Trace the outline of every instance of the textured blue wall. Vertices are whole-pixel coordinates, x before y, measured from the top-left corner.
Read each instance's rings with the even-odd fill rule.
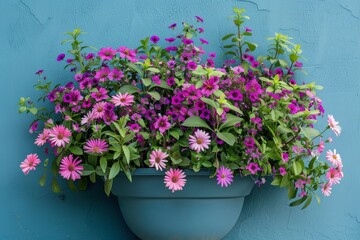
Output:
[[[27,154],[33,151],[33,136],[27,135],[27,125],[31,119],[17,114],[17,102],[20,96],[29,96],[34,82],[34,71],[45,68],[48,77],[57,81],[67,81],[70,77],[55,60],[58,53],[66,49],[58,43],[65,38],[62,33],[79,27],[90,33],[84,37],[87,42],[97,47],[127,45],[132,48],[138,45],[135,40],[154,33],[163,37],[171,33],[166,27],[173,22],[190,21],[196,15],[204,17],[205,37],[214,49],[221,54],[219,37],[231,30],[232,25],[227,18],[234,6],[245,7],[252,19],[248,26],[254,30],[255,41],[262,45],[258,52],[264,51],[265,38],[279,32],[293,36],[303,47],[305,56],[308,60],[304,65],[309,74],[305,81],[316,81],[326,88],[320,95],[324,99],[327,112],[334,114],[343,127],[343,135],[334,141],[343,158],[345,177],[340,185],[335,187],[331,198],[323,198],[320,206],[313,204],[303,212],[298,208],[289,208],[285,192],[268,186],[254,189],[250,197],[246,200],[243,213],[236,226],[226,239],[292,240],[315,239],[351,240],[360,239],[360,192],[359,181],[360,113],[359,100],[360,86],[359,74],[360,64],[360,0],[274,0],[244,1],[226,0],[176,1],[164,0],[152,1],[84,0],[80,1],[16,0],[0,0],[0,61],[2,92],[0,96],[1,109],[0,166],[0,239],[110,239],[135,239],[124,224],[115,198],[104,196],[100,185],[80,193],[64,192],[65,199],[53,194],[49,187],[41,188],[36,184],[41,172],[33,172],[25,178],[20,171],[19,164]]]

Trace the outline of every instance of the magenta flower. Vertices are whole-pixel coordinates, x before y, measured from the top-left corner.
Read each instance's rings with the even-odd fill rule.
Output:
[[[168,28],[174,29],[177,25],[178,24],[175,23],[171,24]]]
[[[334,117],[332,116],[334,115],[328,115],[328,125],[333,132],[334,132],[336,136],[339,136],[341,132],[341,127],[339,126],[339,122],[335,121]]]
[[[168,120],[168,116],[164,115],[166,116],[159,117],[155,122],[154,125],[155,129],[159,130],[162,134],[171,127],[171,125]]]
[[[252,32],[252,29],[251,29],[247,27],[245,27],[245,31],[248,32]]]
[[[182,190],[186,183],[186,176],[184,172],[182,170],[178,169],[174,169],[170,168],[170,170],[165,172],[164,182],[166,187],[167,187],[174,193],[175,191]]]
[[[192,70],[192,71],[196,69],[197,68],[197,64],[194,62],[191,61],[187,63],[187,69]]]
[[[286,162],[284,163],[288,162],[289,158],[289,154],[286,152],[284,152],[281,154],[283,162]]]
[[[181,41],[186,45],[189,45],[193,43],[193,40],[185,38]]]
[[[34,121],[36,122],[33,122],[31,126],[30,125],[29,133],[31,133],[31,134],[35,132],[37,130],[38,126],[38,121]]]
[[[76,158],[74,159],[72,154],[68,155],[70,156],[64,157],[61,161],[59,171],[60,175],[64,178],[68,180],[71,178],[74,181],[81,178],[82,171],[84,168],[85,167],[78,165],[82,162],[80,159]]]
[[[54,145],[58,147],[65,147],[66,143],[70,143],[70,139],[71,133],[69,129],[61,125],[56,125],[51,129],[49,134],[50,142]]]
[[[165,163],[169,161],[166,159],[168,156],[168,154],[159,149],[158,150],[154,150],[151,152],[149,161],[150,163],[150,167],[155,167],[156,169],[161,171],[166,168],[166,164]]]
[[[57,57],[57,61],[61,61],[65,58],[65,54],[61,53],[63,54],[59,54]]]
[[[113,96],[111,102],[114,103],[115,106],[122,106],[120,107],[127,106],[131,106],[134,101],[134,96],[130,94],[126,93],[122,94],[123,93],[118,93],[117,95]]]
[[[109,73],[108,78],[111,80],[117,80],[117,81],[121,80],[124,76],[124,75],[122,71],[115,68]]]
[[[155,44],[161,39],[157,36],[155,35],[150,37],[150,41],[154,43]]]
[[[92,112],[93,112],[94,119],[102,118],[104,116],[106,103],[105,101],[101,101],[103,102],[99,102],[94,105],[93,108]]]
[[[201,89],[202,93],[208,97],[212,94],[217,90],[219,89],[218,82],[218,78],[213,77],[209,77],[211,78],[203,82],[203,85]]]
[[[136,56],[136,55],[135,51],[132,50],[126,47],[122,46],[121,46],[118,51],[120,52],[120,57],[123,58],[127,59],[132,62],[136,62],[137,61]]]
[[[253,163],[253,162],[249,164],[248,165],[246,168],[249,172],[250,171],[251,174],[256,174],[260,169],[261,171],[261,169],[257,163]]]
[[[200,152],[206,150],[204,149],[208,149],[211,142],[209,134],[206,132],[198,129],[194,134],[189,136],[189,141],[190,149],[197,151],[195,152]]]
[[[203,22],[203,18],[199,17],[200,16],[195,16],[196,20],[199,22]]]
[[[208,41],[204,39],[200,38],[199,39],[202,44],[208,44]]]
[[[98,56],[103,60],[111,60],[116,54],[116,50],[115,50],[110,47],[106,47],[108,48],[103,48],[98,52]]]
[[[93,53],[88,53],[90,54],[87,54],[85,58],[87,60],[91,60],[95,58],[93,57],[95,57]]]
[[[42,69],[38,70],[35,74],[40,76],[43,72],[45,70],[40,70]]]
[[[106,67],[104,68],[99,69],[96,73],[95,75],[95,79],[96,78],[101,82],[105,82],[109,76],[111,70],[109,69],[111,68]]]
[[[231,90],[228,95],[228,98],[235,101],[242,101],[243,99],[243,95],[242,95],[240,90],[236,89],[237,90]]]
[[[97,153],[102,154],[102,153],[107,151],[108,149],[108,145],[106,141],[102,139],[91,139],[87,141],[84,147],[85,152],[90,153]]]
[[[155,84],[160,85],[161,84],[161,80],[159,76],[157,75],[156,75],[152,77],[152,80]]]
[[[81,121],[81,125],[87,124],[91,123],[95,118],[96,120],[95,114],[95,110],[91,110],[93,111],[89,111],[84,117],[82,117]]]
[[[170,43],[175,41],[177,39],[173,38],[165,38],[165,42],[166,41]]]
[[[299,108],[295,105],[291,103],[291,104],[288,105],[288,107],[290,110],[291,114],[295,114],[299,112]]]
[[[91,97],[95,99],[96,101],[100,101],[108,98],[109,96],[107,94],[108,91],[104,88],[99,88],[97,92],[93,92],[91,93]]]
[[[31,170],[36,170],[36,166],[41,162],[37,154],[29,154],[23,162],[21,162],[20,167],[26,176]]]
[[[279,170],[280,175],[283,176],[287,174],[287,172],[285,168],[284,167],[280,167]]]
[[[210,52],[209,55],[210,58],[216,58],[216,53],[214,52]]]
[[[171,77],[167,79],[167,85],[170,86],[174,85],[176,83],[174,77]]]
[[[337,184],[339,184],[341,179],[342,179],[342,175],[339,170],[338,170],[335,168],[330,168],[326,174],[326,177],[329,181],[330,185]]]
[[[223,166],[222,166],[218,169],[217,170],[217,175],[216,173],[217,179],[217,184],[220,185],[222,186],[220,187],[228,187],[233,181],[233,174],[231,170],[232,169],[227,168]]]

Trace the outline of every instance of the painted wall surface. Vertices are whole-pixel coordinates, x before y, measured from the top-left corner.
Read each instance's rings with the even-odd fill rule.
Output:
[[[302,46],[307,60],[303,64],[309,76],[299,75],[299,79],[309,82],[315,80],[326,89],[319,96],[324,99],[327,113],[334,114],[344,130],[340,138],[334,138],[335,144],[343,159],[345,177],[340,185],[334,187],[332,198],[323,198],[320,206],[313,204],[304,211],[289,207],[285,191],[267,186],[255,189],[246,200],[243,212],[237,224],[226,240],[250,239],[255,240],[299,240],[310,239],[353,240],[360,239],[360,188],[359,184],[360,148],[360,82],[359,78],[360,62],[360,0],[271,0],[246,1],[224,0],[187,0],[179,1],[167,0],[145,1],[94,0],[62,1],[36,0],[0,0],[0,30],[1,108],[0,128],[0,240],[35,239],[82,239],[95,240],[136,239],[126,227],[114,197],[106,198],[100,185],[93,186],[88,192],[73,193],[64,187],[64,194],[59,196],[52,193],[50,187],[39,188],[37,181],[42,172],[34,172],[24,177],[18,166],[26,155],[34,151],[34,136],[27,134],[30,117],[18,116],[16,104],[20,96],[36,97],[31,88],[36,79],[34,73],[39,69],[45,69],[47,77],[57,81],[68,81],[71,75],[62,69],[62,65],[56,61],[57,54],[66,50],[60,43],[65,37],[62,33],[78,27],[90,33],[82,38],[88,43],[96,47],[107,46],[117,47],[121,45],[136,47],[136,40],[153,33],[166,38],[171,30],[166,28],[173,22],[193,21],[195,15],[203,16],[205,32],[203,36],[213,46],[205,48],[222,54],[220,37],[232,31],[232,25],[228,19],[234,6],[246,8],[252,19],[248,24],[255,34],[254,41],[260,45],[258,53],[262,52],[268,43],[265,39],[277,32],[293,36]],[[171,219],[165,221],[171,224]]]

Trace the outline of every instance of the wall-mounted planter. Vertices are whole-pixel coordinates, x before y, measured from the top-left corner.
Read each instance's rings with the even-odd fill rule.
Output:
[[[129,182],[125,175],[118,175],[113,184],[112,193],[117,196],[122,214],[129,228],[142,240],[168,240],[172,239],[180,240],[184,239],[188,240],[193,239],[221,239],[231,230],[237,221],[240,215],[244,201],[245,196],[249,195],[255,182],[249,177],[244,177],[236,176],[233,183],[227,188],[222,188],[217,185],[215,179],[209,179],[209,171],[201,171],[197,173],[190,170],[185,171],[187,182],[184,190],[173,193],[166,188],[163,183],[164,173],[151,168],[147,169],[137,169],[133,174],[133,183]]]

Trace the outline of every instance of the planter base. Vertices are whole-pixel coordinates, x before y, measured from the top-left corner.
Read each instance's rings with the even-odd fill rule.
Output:
[[[128,226],[141,240],[174,240],[211,239],[215,240],[223,238],[233,227],[236,223],[240,215],[244,201],[245,196],[249,194],[254,184],[252,178],[246,178],[236,177],[232,185],[227,188],[222,188],[217,185],[215,179],[209,179],[209,172],[203,172],[195,173],[191,171],[185,171],[187,178],[187,182],[183,191],[173,193],[164,187],[163,179],[164,173],[152,171],[154,169],[139,169],[133,175],[133,183],[130,183],[125,176],[120,176],[114,181],[112,193],[117,196],[121,211]]]

